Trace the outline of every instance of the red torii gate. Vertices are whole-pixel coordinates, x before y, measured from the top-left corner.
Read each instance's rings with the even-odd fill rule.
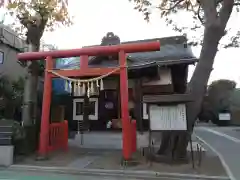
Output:
[[[42,59],[46,60],[45,72],[44,83],[44,88],[42,109],[41,126],[40,134],[39,151],[39,155],[44,156],[48,153],[49,133],[49,124],[50,108],[51,100],[52,82],[52,78],[55,78],[56,76],[50,72],[54,68],[52,58],[63,58],[80,56],[80,69],[66,70],[53,70],[57,73],[63,76],[68,77],[73,77],[100,76],[111,72],[116,68],[88,68],[88,56],[111,55],[118,54],[119,60],[120,70],[113,73],[116,74],[120,74],[120,87],[121,109],[122,128],[123,144],[123,156],[124,160],[129,160],[131,157],[131,126],[129,117],[128,104],[128,78],[127,74],[126,53],[131,53],[152,51],[156,51],[160,50],[160,41],[153,41],[155,42],[136,43],[124,44],[108,46],[100,46],[77,49],[67,50],[44,51],[42,52],[34,52],[18,53],[18,60],[23,61],[33,61]]]

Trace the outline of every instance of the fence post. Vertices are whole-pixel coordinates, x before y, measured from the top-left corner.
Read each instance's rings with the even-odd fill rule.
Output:
[[[64,147],[63,147],[65,151],[68,151],[68,121],[66,120],[64,120],[64,131],[63,135],[64,143]]]
[[[137,130],[136,125],[136,120],[132,120],[131,123],[131,125],[132,129],[131,127],[132,131],[131,137],[132,141],[132,147],[131,145],[132,149],[132,152],[136,152],[137,148],[137,133],[136,128]]]

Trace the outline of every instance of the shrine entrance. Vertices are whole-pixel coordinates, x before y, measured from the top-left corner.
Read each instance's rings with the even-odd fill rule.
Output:
[[[74,83],[78,86],[83,88],[81,90],[89,96],[90,95],[93,84],[99,86],[101,91],[101,83],[103,78],[111,74],[116,74],[120,75],[120,96],[121,112],[123,149],[122,148],[123,156],[124,160],[129,160],[131,157],[134,148],[132,144],[134,144],[132,140],[136,142],[136,132],[132,133],[131,130],[131,125],[129,116],[128,105],[128,77],[127,70],[126,53],[145,52],[152,51],[156,51],[160,49],[160,44],[159,40],[154,42],[124,44],[108,46],[101,46],[78,49],[66,50],[62,50],[42,52],[30,52],[22,53],[18,54],[18,60],[23,61],[33,61],[41,59],[45,59],[44,89],[41,121],[41,125],[39,147],[39,155],[45,157],[49,151],[49,147],[50,123],[49,119],[50,115],[50,110],[52,91],[52,78],[60,77],[70,82]],[[110,55],[115,55],[118,54],[119,60],[119,67],[115,68],[92,68],[88,67],[88,62],[89,56]],[[78,55],[80,58],[80,69],[62,70],[55,70],[53,66],[53,58],[60,58],[77,57]],[[71,77],[94,77],[89,79],[74,79]],[[135,134],[134,138],[132,134]]]

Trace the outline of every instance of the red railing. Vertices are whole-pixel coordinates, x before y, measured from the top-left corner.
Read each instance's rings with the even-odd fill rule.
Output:
[[[68,149],[68,123],[65,119],[65,121],[57,123],[52,123],[50,124],[49,137],[49,141],[48,150],[49,152],[61,149],[65,151],[69,150]]]

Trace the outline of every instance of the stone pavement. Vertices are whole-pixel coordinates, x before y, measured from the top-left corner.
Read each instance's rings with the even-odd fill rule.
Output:
[[[195,131],[196,135],[200,137],[201,140],[213,151],[218,154],[229,176],[232,180],[240,180],[240,167],[239,169],[240,163],[240,133],[239,128],[235,128],[227,127],[223,128],[219,127],[197,127]]]
[[[104,180],[123,180],[128,178],[118,177],[102,177],[96,176],[80,175],[62,174],[56,173],[38,172],[20,171],[22,172],[16,171],[2,171],[4,170],[0,171],[0,180],[81,180]],[[138,179],[132,178],[130,179],[135,180],[137,180]]]
[[[21,171],[17,170],[17,171],[6,170],[0,169],[0,180],[51,180],[80,180],[78,179],[85,180],[138,180],[142,179],[147,180],[155,179],[162,180],[209,180],[217,179],[215,180],[230,180],[226,178],[211,178],[205,177],[201,178],[197,176],[193,177],[187,177],[180,175],[178,176],[174,175],[170,177],[164,176],[165,177],[160,177],[148,178],[144,176],[140,177],[132,177],[123,175],[119,176],[119,175],[115,176],[111,175],[90,175],[76,174],[66,173],[48,172],[28,171],[30,170]]]
[[[135,174],[131,177],[135,177],[139,172],[146,172],[151,175],[158,173],[171,175],[176,173],[180,174],[184,174],[192,177],[199,176],[212,176],[217,176],[219,180],[227,175],[218,157],[214,153],[210,154],[207,152],[203,157],[201,162],[201,166],[197,166],[197,162],[195,162],[195,169],[192,168],[192,163],[190,162],[187,164],[180,164],[176,165],[169,163],[154,163],[150,164],[143,155],[139,152],[134,154],[134,159],[135,163],[133,166],[129,166],[125,168],[120,165],[121,161],[122,154],[121,150],[119,150],[121,142],[121,138],[119,138],[117,134],[103,134],[98,137],[94,134],[90,134],[90,136],[85,138],[82,146],[79,140],[79,137],[72,140],[70,140],[70,145],[69,152],[61,152],[61,151],[50,154],[49,160],[45,161],[35,161],[35,156],[25,157],[22,159],[17,159],[18,161],[10,169],[14,170],[21,169],[35,169],[35,171],[52,169],[59,170],[67,172],[73,171],[74,173],[78,172],[88,172],[88,174],[92,174],[94,172],[100,173],[102,172],[115,172]],[[139,144],[143,146],[146,144],[144,138]],[[107,145],[111,143],[111,149],[106,149]],[[98,150],[97,148],[102,141],[103,145]],[[195,136],[192,140],[196,141]],[[197,160],[196,156],[194,160]],[[158,135],[155,137],[159,137]],[[85,148],[90,147],[92,148]]]
[[[18,162],[10,168],[14,169],[24,167],[27,169],[31,169],[28,167],[35,167],[44,169],[48,167],[58,169],[65,169],[67,172],[70,169],[77,169],[77,171],[87,171],[91,173],[96,170],[109,171],[127,171],[136,172],[143,171],[163,173],[175,173],[195,175],[218,176],[222,176],[226,177],[226,174],[218,158],[219,157],[206,155],[202,160],[201,167],[196,166],[194,170],[191,163],[179,165],[159,163],[152,163],[151,167],[150,164],[146,162],[146,159],[139,154],[141,153],[136,153],[134,158],[136,163],[134,166],[131,166],[124,169],[120,164],[122,155],[121,151],[117,150],[90,149],[86,149],[71,147],[68,153],[63,152],[59,152],[55,153],[50,156],[49,160],[45,161],[35,161],[35,156],[31,156],[18,161]],[[194,163],[197,164],[197,162]]]

